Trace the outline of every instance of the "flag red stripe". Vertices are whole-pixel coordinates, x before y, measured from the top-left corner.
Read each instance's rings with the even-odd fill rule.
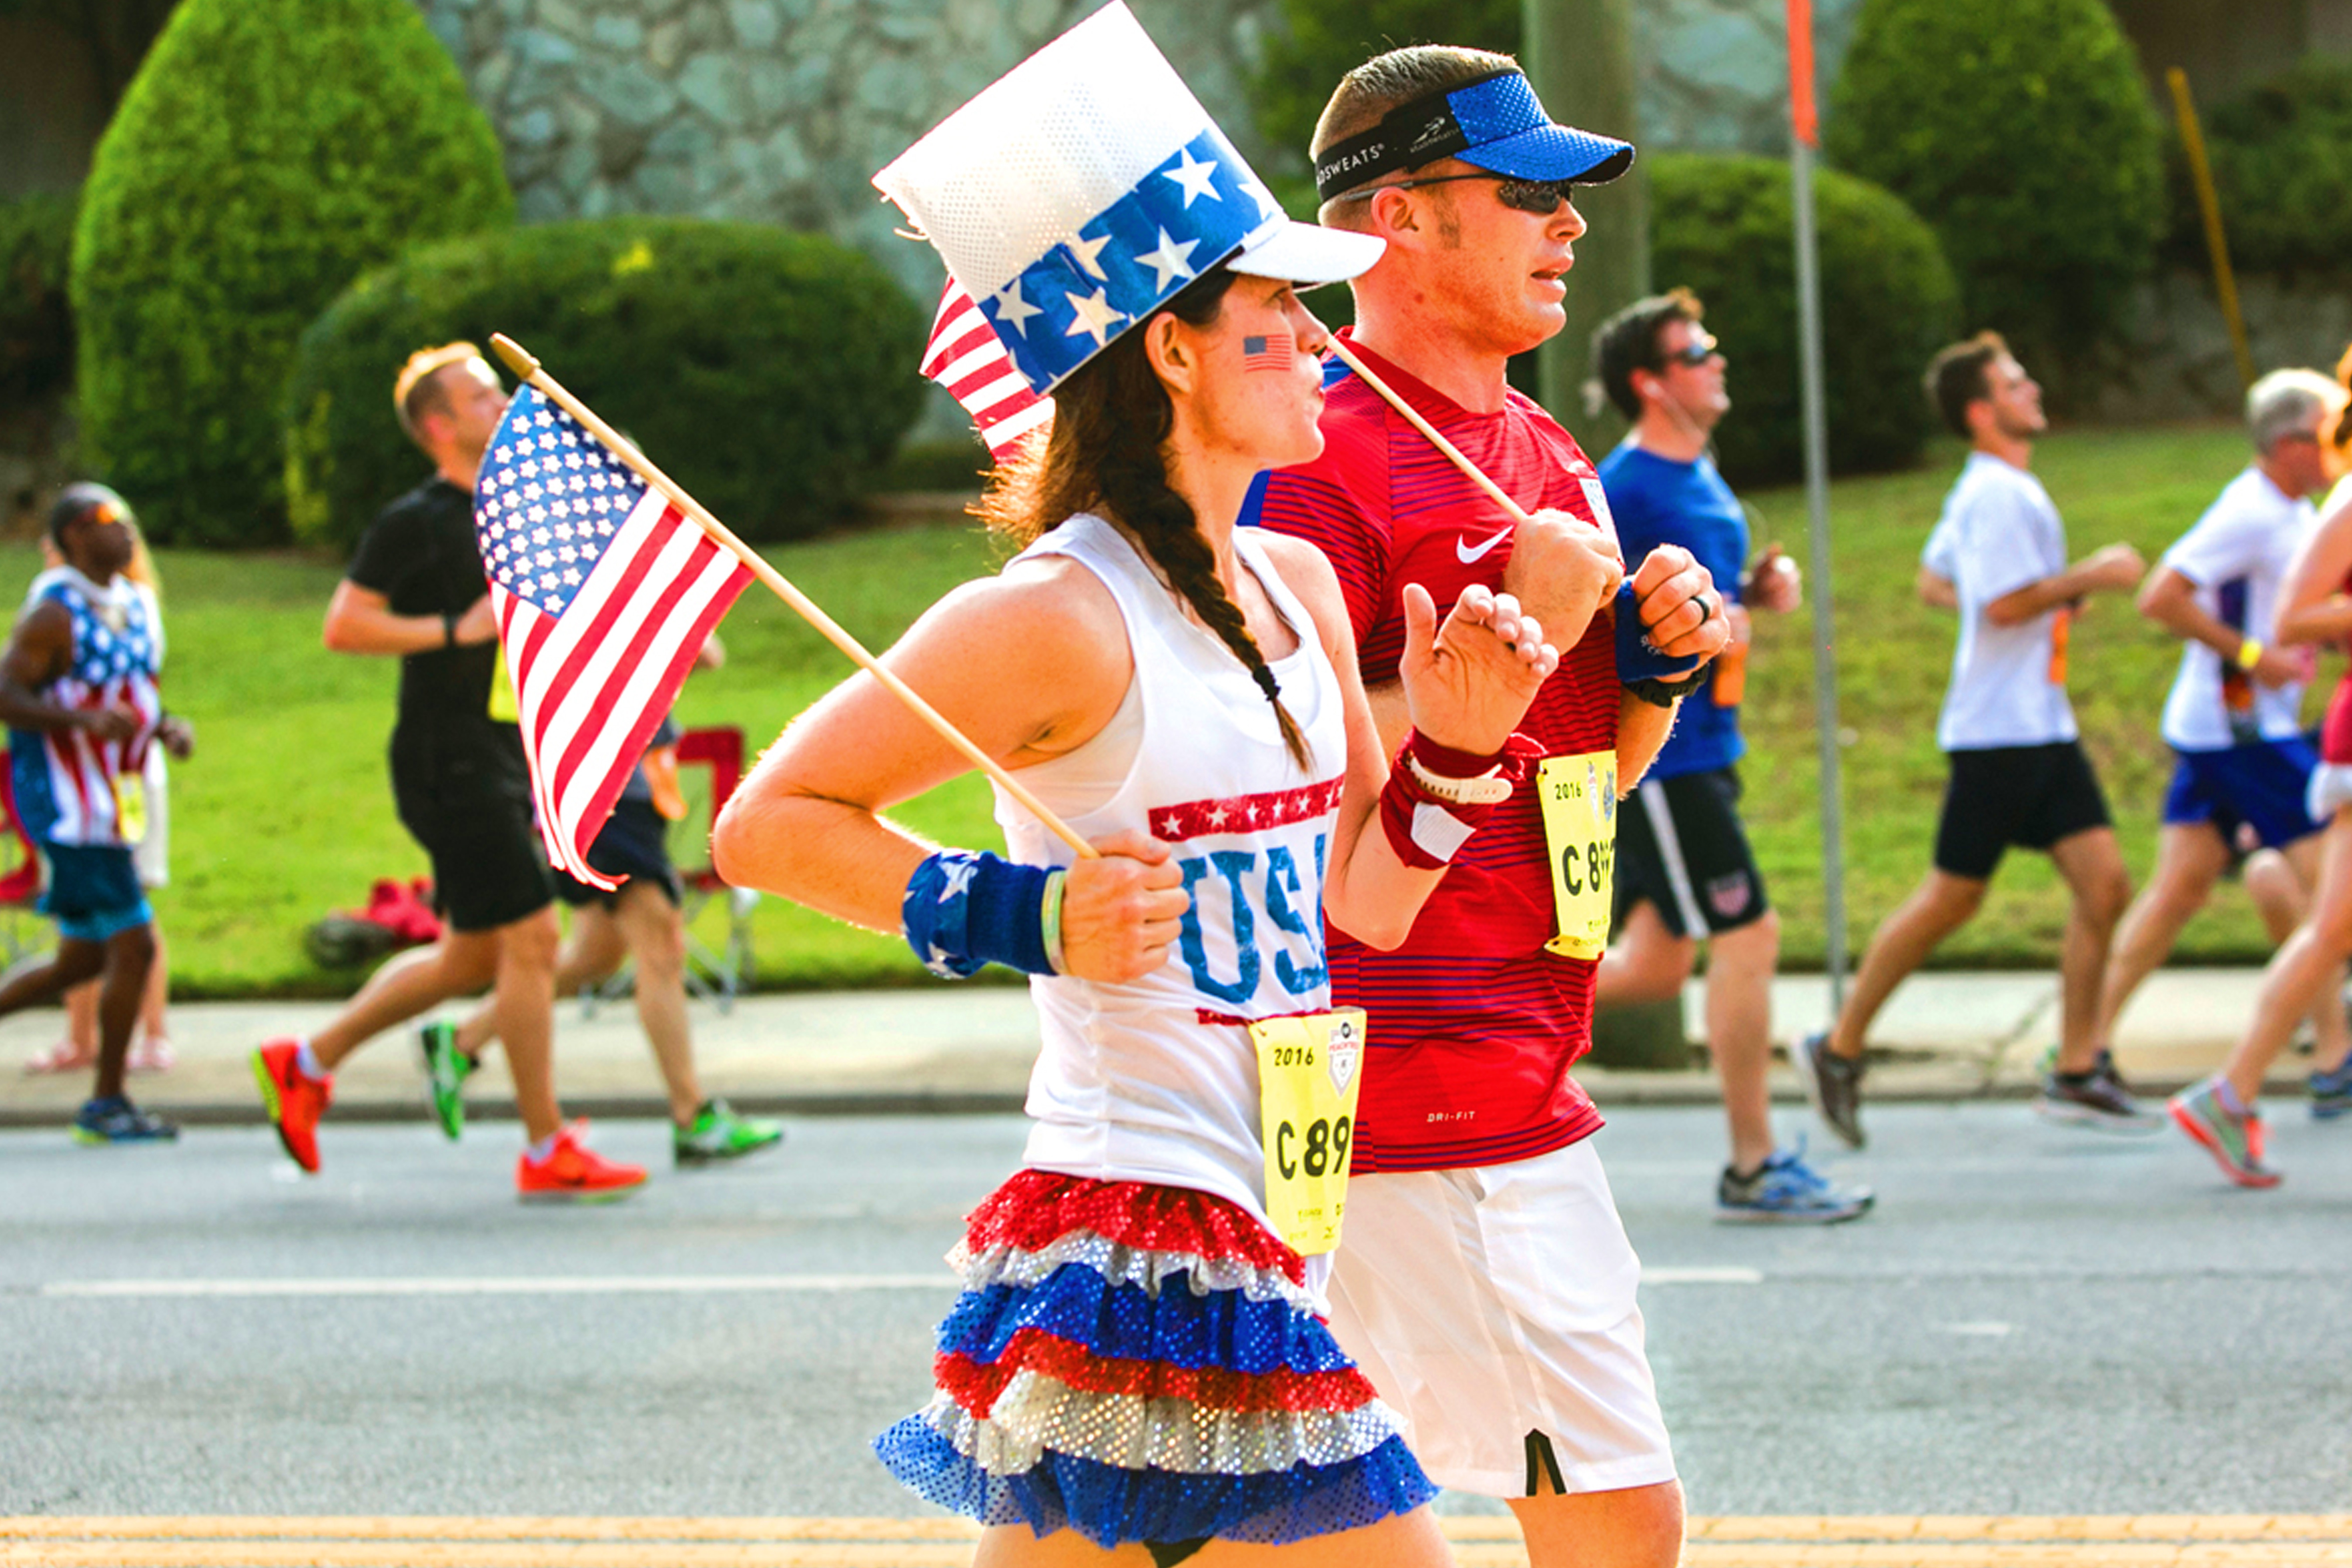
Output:
[[[749,571],[739,570],[710,598],[709,604],[692,622],[675,656],[660,679],[655,701],[646,705],[626,733],[611,769],[593,793],[572,832],[576,853],[584,866],[586,853],[638,765],[646,744],[673,703],[708,636],[751,581]],[[684,574],[677,584],[682,589],[698,574]],[[713,552],[703,553],[702,564],[706,567]]]
[[[558,773],[568,782],[583,766],[609,709],[614,689],[631,674],[648,651],[664,621],[697,575],[717,554],[717,545],[694,524],[683,523],[698,533],[697,544],[675,574],[655,583],[651,600],[640,600],[634,593],[626,599],[616,594],[581,646],[589,649],[616,635],[626,637],[624,656],[614,664],[615,680],[597,696],[589,719],[572,731],[558,761]],[[624,744],[618,754],[633,769],[636,755]],[[659,542],[667,544],[669,530],[664,530]],[[625,783],[625,769],[618,776]]]
[[[530,620],[519,649],[507,648],[509,675],[517,689],[521,731],[543,838],[553,850],[560,843],[559,820],[544,773],[538,762],[538,749],[533,711],[522,706],[520,696],[524,685],[521,672],[529,670],[555,628],[555,619],[527,605],[527,602],[501,588],[494,591],[504,605],[497,606],[502,621],[502,637],[510,636],[514,622],[530,607]],[[559,854],[558,862],[566,864]]]
[[[548,796],[547,783],[540,763],[530,708],[523,705],[519,728],[531,788],[537,826],[551,862],[570,869],[572,865],[558,829],[558,817]],[[543,641],[551,620],[494,581],[489,584],[494,614],[501,627],[502,657],[509,653],[504,639],[511,638],[515,626],[528,615],[531,618],[524,634],[524,647],[532,647]],[[520,691],[521,681],[513,675],[514,662],[509,656],[509,670]]]
[[[574,703],[568,718],[561,704],[551,710],[547,733],[559,756],[558,774],[568,790],[592,754],[581,745],[583,736],[592,749],[606,712],[640,670],[661,616],[670,611],[698,569],[709,565],[716,549],[696,528],[677,522],[673,514],[663,517],[661,532],[648,537],[641,552],[646,563],[646,581],[627,595],[618,591],[609,596],[582,635],[581,645],[592,657],[604,656],[604,675],[596,679],[584,709]],[[670,554],[691,533],[682,558]]]
[[[561,660],[551,679],[541,675],[534,662],[521,666],[529,684],[548,693],[551,699],[539,705],[540,710],[528,717],[543,742],[561,706],[561,695],[569,691],[596,651],[596,645],[618,605],[625,603],[646,576],[666,531],[658,524],[646,545],[625,560],[620,578],[599,610],[595,621],[575,632],[567,626],[568,639],[562,647],[547,650],[543,657],[558,657]]]

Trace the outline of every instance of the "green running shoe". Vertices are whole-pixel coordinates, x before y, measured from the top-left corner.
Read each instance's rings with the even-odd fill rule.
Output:
[[[460,1139],[466,1117],[461,1088],[479,1065],[457,1047],[456,1027],[447,1022],[433,1022],[421,1026],[418,1036],[432,1110],[446,1136],[453,1142]]]
[[[674,1161],[678,1166],[694,1165],[736,1160],[782,1142],[785,1130],[777,1122],[740,1116],[723,1100],[712,1099],[702,1105],[691,1125],[674,1129]]]

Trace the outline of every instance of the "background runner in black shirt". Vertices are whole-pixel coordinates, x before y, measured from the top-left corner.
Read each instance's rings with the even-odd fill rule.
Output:
[[[517,1170],[518,1191],[526,1197],[608,1196],[643,1184],[645,1170],[601,1160],[564,1124],[551,1079],[552,990],[560,933],[549,867],[533,825],[528,778],[517,725],[492,721],[488,710],[498,654],[495,625],[470,516],[474,479],[507,402],[496,374],[471,344],[455,343],[412,356],[394,391],[403,426],[436,465],[435,476],[388,507],[371,528],[328,610],[324,641],[334,651],[402,657],[400,710],[392,746],[392,773],[401,820],[432,857],[436,895],[449,927],[439,943],[391,959],[315,1037],[268,1041],[254,1058],[267,1108],[288,1152],[306,1171],[318,1170],[317,1123],[330,1099],[334,1067],[371,1038],[453,998],[491,988],[529,1146]]]

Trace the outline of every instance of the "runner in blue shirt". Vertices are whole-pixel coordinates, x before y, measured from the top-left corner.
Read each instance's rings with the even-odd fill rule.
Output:
[[[1690,975],[1700,940],[1711,942],[1706,1011],[1706,1043],[1722,1083],[1731,1152],[1717,1185],[1717,1217],[1727,1220],[1828,1223],[1854,1217],[1870,1208],[1872,1194],[1830,1183],[1796,1149],[1777,1149],[1769,1115],[1770,993],[1780,932],[1736,806],[1741,787],[1735,765],[1746,750],[1738,720],[1750,637],[1749,608],[1785,613],[1800,602],[1799,573],[1790,558],[1771,549],[1748,571],[1750,535],[1742,508],[1708,456],[1711,430],[1731,405],[1725,390],[1726,360],[1701,324],[1703,305],[1685,289],[1633,303],[1596,331],[1593,354],[1603,388],[1634,427],[1599,468],[1622,546],[1633,560],[1663,544],[1685,547],[1723,587],[1734,641],[1698,678],[1698,689],[1683,701],[1674,731],[1618,817],[1615,934],[1600,967],[1596,997],[1601,1005],[1676,997]]]

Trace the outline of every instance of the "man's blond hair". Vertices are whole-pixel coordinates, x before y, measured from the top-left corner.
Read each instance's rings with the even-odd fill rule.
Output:
[[[447,395],[438,384],[438,373],[449,366],[482,358],[480,348],[471,342],[457,341],[417,351],[409,357],[396,378],[394,397],[395,411],[404,434],[422,446],[421,420],[427,412],[448,412]]]
[[[1374,129],[1389,112],[1418,100],[1519,67],[1513,57],[1462,46],[1416,45],[1386,51],[1352,69],[1341,79],[1318,121],[1309,150],[1311,159],[1319,159],[1333,146]],[[1322,222],[1346,225],[1355,203],[1342,203],[1336,208],[1327,201]]]

